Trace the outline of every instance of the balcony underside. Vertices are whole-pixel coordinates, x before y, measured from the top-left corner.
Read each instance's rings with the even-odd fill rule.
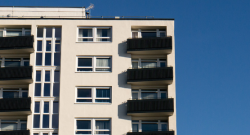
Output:
[[[14,54],[19,53],[33,53],[34,51],[34,49],[32,48],[14,48],[16,49],[10,48],[6,48],[4,49],[0,48],[0,53],[9,53],[7,54],[12,53],[16,53]]]
[[[23,78],[11,78],[13,79],[0,80],[0,85],[18,85],[29,84],[33,82],[34,81],[30,78],[25,78],[27,79]]]
[[[131,112],[127,113],[128,116],[141,117],[156,117],[154,116],[160,117],[169,116],[173,115],[173,111],[165,110],[167,111],[159,112],[152,112],[148,111],[140,112]]]
[[[127,135],[174,135],[174,131],[149,131],[147,132],[128,132]]]
[[[128,79],[127,84],[134,85],[150,86],[161,85],[167,85],[172,84],[173,80],[170,78],[171,79],[166,79],[160,80],[162,79],[157,80],[159,79],[149,80],[145,80],[147,79],[143,80],[144,79],[140,80],[129,80]]]
[[[162,54],[170,54],[172,51],[172,49],[160,49],[148,50],[142,49],[144,50],[137,49],[135,50],[127,50],[127,53],[132,54],[151,54],[149,55],[155,54],[159,54],[157,55]]]
[[[0,110],[0,115],[7,116],[15,116],[26,115],[24,116],[29,115],[32,113],[31,110],[15,110],[9,111],[10,110],[3,111],[5,110],[1,111]]]

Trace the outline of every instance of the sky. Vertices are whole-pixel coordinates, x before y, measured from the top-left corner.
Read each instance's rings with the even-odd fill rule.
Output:
[[[153,16],[156,18],[175,18],[176,65],[176,81],[177,103],[177,135],[249,135],[250,121],[250,70],[250,37],[250,0],[38,0],[0,0],[0,6],[78,6],[76,7],[89,6],[91,2],[96,6],[91,12],[91,16]]]

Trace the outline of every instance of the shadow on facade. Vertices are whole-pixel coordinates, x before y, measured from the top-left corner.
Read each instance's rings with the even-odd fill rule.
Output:
[[[131,116],[127,116],[127,103],[125,102],[121,103],[123,104],[118,105],[118,116],[120,119],[131,120]]]
[[[127,72],[125,71],[119,74],[118,75],[118,86],[121,87],[126,88],[130,88],[132,87],[128,84],[127,83]]]
[[[131,54],[128,54],[127,51],[127,42],[125,41],[123,42],[118,44],[118,55],[122,57],[126,57],[131,58]]]

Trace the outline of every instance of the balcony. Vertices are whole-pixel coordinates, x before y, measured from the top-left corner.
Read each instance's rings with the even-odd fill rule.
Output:
[[[10,67],[0,68],[0,84],[28,84],[32,83],[32,67],[30,66],[26,66],[22,67]]]
[[[174,135],[175,134],[174,131],[150,131],[146,132],[128,132],[127,135]]]
[[[127,103],[127,115],[132,116],[169,116],[173,114],[174,110],[174,102],[172,98],[170,99],[152,99],[134,100],[128,100]]]
[[[31,114],[30,106],[31,104],[31,98],[3,98],[5,99],[0,99],[0,115],[26,115]]]
[[[18,36],[16,37],[0,37],[0,53],[30,53],[34,52],[33,44],[34,40],[34,37],[32,36]]]
[[[127,72],[127,84],[136,85],[160,85],[171,84],[173,80],[173,68],[171,67],[163,67],[159,68],[152,68],[134,69],[128,69]]]
[[[171,53],[172,49],[172,37],[155,37],[153,38],[143,38],[127,39],[127,53],[134,54],[167,54]]]

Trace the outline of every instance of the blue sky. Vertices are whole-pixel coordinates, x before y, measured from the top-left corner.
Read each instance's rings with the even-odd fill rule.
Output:
[[[9,0],[5,1],[1,0],[0,6],[87,6],[91,3],[95,4],[95,8],[91,11],[93,16],[153,16],[157,18],[175,18],[176,61],[177,99],[177,121],[178,135],[249,135],[250,115],[250,101],[249,103],[250,87],[250,57],[249,53],[250,49],[250,40],[249,36],[250,28],[250,1],[248,0],[154,0],[67,0],[44,0],[40,1],[28,0]]]

